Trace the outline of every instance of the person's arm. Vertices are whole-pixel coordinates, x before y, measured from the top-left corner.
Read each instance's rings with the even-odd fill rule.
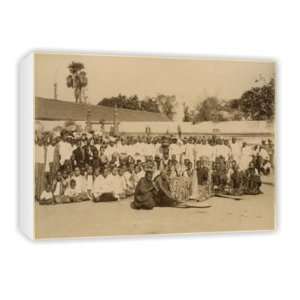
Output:
[[[160,188],[158,189],[166,195],[164,196],[166,196],[171,199],[173,198],[170,191],[164,186],[161,178],[158,178],[156,183],[158,188]]]
[[[153,184],[152,184],[148,186],[146,183],[144,178],[140,179],[140,180],[137,185],[136,190],[138,194],[145,194],[153,190],[154,188]]]

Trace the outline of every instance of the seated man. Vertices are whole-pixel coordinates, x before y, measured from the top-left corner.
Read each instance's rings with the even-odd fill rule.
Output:
[[[213,165],[212,170],[213,168],[212,175],[213,191],[216,192],[224,192],[225,187],[227,182],[227,176],[225,171],[223,167],[222,161],[220,159],[216,159],[215,163],[213,163]]]
[[[72,179],[70,180],[70,184],[65,191],[64,195],[65,197],[65,201],[63,201],[67,203],[72,202],[80,202],[81,200],[81,195],[80,191],[77,186],[76,180]]]
[[[249,166],[244,173],[244,192],[245,194],[254,195],[262,193],[260,190],[260,188],[261,184],[262,184],[260,175],[259,175],[257,170],[253,162],[251,162],[250,161]]]
[[[170,185],[169,178],[171,171],[168,167],[167,169],[163,170],[154,180],[154,184],[156,192],[155,193],[155,200],[156,206],[165,207],[172,207],[176,206],[176,202],[177,203],[172,194],[171,191]]]
[[[201,159],[196,162],[196,167],[197,177],[198,185],[206,185],[208,184],[209,170],[205,165],[203,160]]]
[[[229,169],[228,172],[229,188],[228,193],[232,195],[242,195],[242,172],[240,171],[238,166],[235,160],[233,160]]]
[[[103,175],[100,175],[95,178],[94,182],[93,191],[94,201],[97,202],[107,202],[114,201],[118,200],[116,196],[115,195],[114,186],[112,180],[112,176],[108,167],[105,167],[103,171]]]
[[[53,198],[53,202],[54,204],[63,203],[65,202],[64,192],[65,190],[63,183],[63,179],[62,175],[60,171],[58,171],[52,185]]]
[[[131,204],[132,209],[153,209],[155,205],[155,198],[154,200],[155,194],[155,188],[152,181],[153,171],[153,170],[146,168],[145,171],[145,176],[140,179],[136,187],[134,195],[134,200]]]
[[[80,169],[79,167],[75,167],[74,171],[74,175],[71,180],[73,179],[76,183],[76,190],[78,191],[79,195],[78,199],[81,201],[89,200],[88,194],[87,192],[86,179],[85,168]]]

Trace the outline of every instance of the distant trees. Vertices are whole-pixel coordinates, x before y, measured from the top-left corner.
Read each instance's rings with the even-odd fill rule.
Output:
[[[209,97],[196,106],[195,112],[193,118],[194,123],[205,121],[218,121],[241,120],[271,120],[274,118],[275,110],[275,86],[274,79],[270,79],[272,80],[257,87],[253,87],[247,91],[244,92],[240,98],[234,99],[227,101],[221,101],[215,97]]]
[[[106,106],[122,108],[134,110],[153,112],[157,113],[159,112],[163,113],[172,120],[176,112],[175,108],[176,104],[176,97],[174,96],[164,95],[160,94],[156,97],[150,98],[152,97],[147,97],[144,99],[139,99],[137,95],[129,96],[124,95],[120,94],[113,97],[108,98],[104,98],[98,102],[98,105],[102,105]]]
[[[216,97],[207,97],[193,109],[185,103],[183,103],[183,115],[176,115],[183,121],[196,123],[206,121],[216,121],[249,120],[273,120],[275,112],[275,83],[273,78],[267,83],[264,78],[255,81],[257,86],[251,88],[243,93],[240,98],[231,99],[227,101],[221,100]],[[171,120],[173,120],[178,108],[178,104],[175,95],[169,95],[159,94],[155,97],[147,97],[143,99],[139,99],[137,95],[128,96],[120,94],[109,98],[103,98],[97,105],[101,105],[143,111],[155,112],[156,113],[160,112],[164,114]]]

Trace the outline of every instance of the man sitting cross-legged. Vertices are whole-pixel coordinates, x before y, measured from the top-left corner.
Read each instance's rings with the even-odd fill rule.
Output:
[[[103,175],[98,175],[94,180],[93,192],[94,202],[105,202],[114,201],[118,200],[118,199],[115,194],[113,180],[112,176],[108,167],[105,167],[103,171]]]
[[[134,197],[134,201],[131,203],[131,207],[135,209],[153,209],[155,206],[155,199],[154,201],[155,193],[155,188],[153,182],[152,183],[153,170],[148,168],[145,168],[145,176],[141,178],[137,184],[135,191]]]

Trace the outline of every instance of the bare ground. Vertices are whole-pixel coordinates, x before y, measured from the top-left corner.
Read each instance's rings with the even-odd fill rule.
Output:
[[[88,237],[93,236],[124,235],[157,234],[232,231],[270,230],[274,229],[274,209],[275,203],[274,186],[270,184],[264,184],[262,187],[263,194],[254,196],[243,196],[241,201],[214,197],[203,203],[211,205],[209,208],[155,208],[151,211],[139,210],[134,210],[130,208],[131,199],[127,199],[119,202],[101,203],[85,202],[68,204],[44,206],[36,204],[36,238]]]

